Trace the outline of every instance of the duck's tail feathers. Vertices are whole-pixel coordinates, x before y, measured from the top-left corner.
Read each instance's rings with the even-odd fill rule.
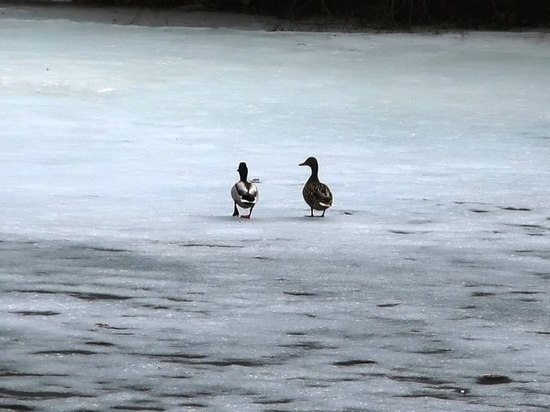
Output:
[[[244,202],[251,203],[255,203],[256,201],[255,196],[249,193],[245,193],[247,194],[242,195],[242,199]]]

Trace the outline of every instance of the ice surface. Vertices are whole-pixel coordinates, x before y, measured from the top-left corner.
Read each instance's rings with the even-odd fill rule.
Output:
[[[210,410],[532,411],[550,408],[550,243],[550,81],[550,48],[547,34],[468,33],[443,35],[279,33],[208,28],[155,28],[62,21],[14,20],[0,19],[0,175],[0,345],[0,410]],[[296,166],[311,154],[319,158],[321,179],[332,188],[336,204],[323,219],[311,219],[300,192],[308,171]],[[261,199],[250,222],[232,218],[231,188],[239,161],[247,161],[251,176],[260,178]],[[485,386],[490,374],[507,376],[512,382]]]

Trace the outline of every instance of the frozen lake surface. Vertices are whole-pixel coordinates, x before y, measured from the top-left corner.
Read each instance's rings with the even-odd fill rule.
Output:
[[[550,38],[543,34],[466,33],[441,35],[290,33],[227,29],[119,26],[85,22],[1,18],[0,23],[0,175],[0,348],[0,409],[22,411],[188,410],[281,411],[534,411],[550,409]],[[300,190],[309,173],[296,165],[312,154],[320,160],[320,178],[332,188],[336,203],[324,219],[310,218]],[[250,221],[233,218],[230,191],[239,161],[247,161],[251,177],[260,178],[261,199]]]

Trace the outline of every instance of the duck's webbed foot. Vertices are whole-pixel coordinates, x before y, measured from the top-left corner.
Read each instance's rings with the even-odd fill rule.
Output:
[[[251,217],[252,211],[254,207],[251,207],[250,212],[249,211],[248,215],[241,216],[241,218],[248,219],[252,218]]]

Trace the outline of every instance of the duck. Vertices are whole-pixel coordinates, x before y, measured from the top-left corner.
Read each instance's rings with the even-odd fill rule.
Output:
[[[304,200],[309,206],[311,210],[311,217],[315,217],[313,210],[323,211],[320,217],[324,217],[327,209],[333,205],[333,196],[328,186],[320,181],[318,175],[318,170],[319,168],[317,159],[314,157],[308,157],[304,162],[299,164],[299,166],[309,166],[311,169],[311,174],[308,180],[305,184],[302,192]]]
[[[259,196],[259,192],[256,185],[248,181],[248,168],[246,162],[241,162],[238,167],[237,171],[241,179],[231,187],[231,195],[234,202],[234,209],[233,216],[239,216],[239,212],[237,206],[239,206],[244,209],[250,209],[248,215],[241,216],[242,218],[249,219],[251,218],[252,211],[257,203]]]

